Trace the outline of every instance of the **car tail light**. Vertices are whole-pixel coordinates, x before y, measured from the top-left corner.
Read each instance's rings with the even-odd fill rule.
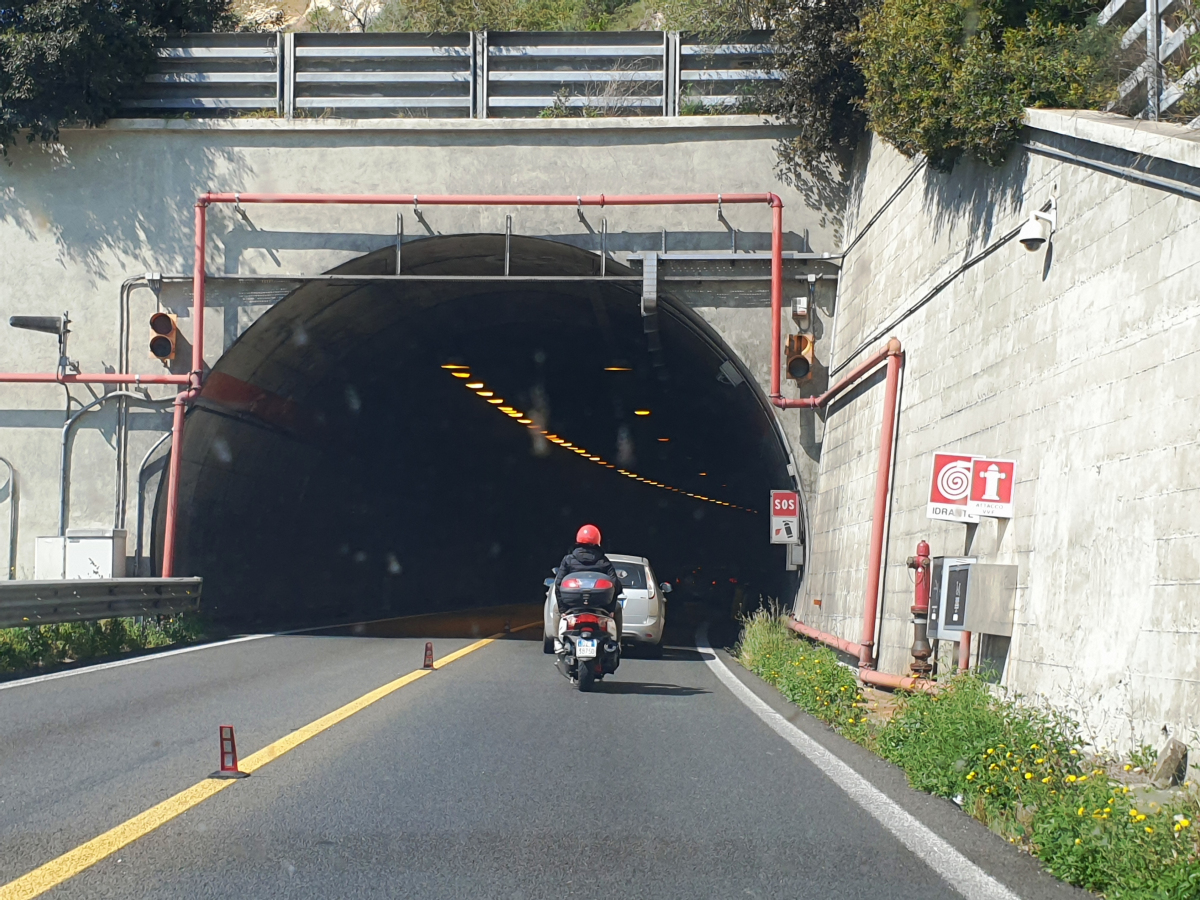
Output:
[[[596,581],[593,589],[602,590],[610,589],[614,586],[612,581],[602,578],[601,578]]]
[[[562,588],[570,590],[576,590],[582,588],[582,583],[579,578],[571,577],[565,579],[562,583]]]

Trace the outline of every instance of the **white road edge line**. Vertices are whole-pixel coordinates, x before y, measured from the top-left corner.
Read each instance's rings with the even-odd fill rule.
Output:
[[[277,636],[269,633],[249,635],[221,641],[194,645],[158,653],[151,653],[136,657],[40,675],[7,682],[0,682],[0,691],[49,681],[121,667],[207,649]]]
[[[888,830],[906,847],[936,872],[968,900],[1020,900],[1019,896],[985,872],[846,764],[774,710],[731,673],[709,644],[706,625],[701,625],[696,634],[696,645],[715,675],[737,698],[802,755],[815,765],[853,800]]]

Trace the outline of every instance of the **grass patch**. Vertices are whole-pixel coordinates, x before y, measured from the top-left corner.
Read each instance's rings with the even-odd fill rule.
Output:
[[[1076,724],[1062,714],[995,694],[992,686],[969,674],[943,679],[938,694],[898,693],[894,713],[885,720],[869,714],[853,670],[841,664],[833,649],[805,641],[789,630],[777,610],[760,609],[746,619],[736,654],[741,663],[780,690],[789,699],[845,736],[903,768],[912,787],[959,802],[963,809],[1001,836],[1031,852],[1058,878],[1116,900],[1193,900],[1200,895],[1200,796],[1194,790],[1160,803],[1109,776],[1117,761],[1087,755]]]
[[[0,674],[33,671],[83,660],[115,656],[124,653],[195,642],[203,636],[203,625],[196,616],[179,615],[145,620],[139,623],[136,618],[115,618],[93,622],[78,622],[0,629]]]

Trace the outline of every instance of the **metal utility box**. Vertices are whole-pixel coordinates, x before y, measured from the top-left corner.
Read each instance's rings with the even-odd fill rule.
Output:
[[[971,558],[934,557],[931,562],[929,638],[958,640],[962,631],[1006,637],[1012,635],[1017,579],[1017,565],[982,564]]]
[[[68,529],[66,536],[38,537],[36,541],[35,562],[35,576],[38,580],[122,578],[126,576],[126,554],[127,532],[122,529]]]
[[[932,557],[930,563],[930,607],[928,621],[928,635],[930,639],[959,640],[959,634],[964,628],[962,616],[965,610],[966,583],[962,570],[976,562],[974,558],[956,557]]]
[[[964,628],[975,633],[998,636],[1011,637],[1015,610],[1015,599],[1017,583],[1017,565],[981,564],[970,565],[967,589],[967,608]]]

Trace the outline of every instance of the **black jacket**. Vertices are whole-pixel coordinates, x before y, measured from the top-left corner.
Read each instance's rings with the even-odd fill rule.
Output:
[[[616,587],[614,594],[614,602],[622,594],[622,586],[612,563],[598,546],[590,545],[578,545],[564,557],[558,568],[555,583],[555,597],[562,606],[560,587],[563,580],[570,575],[582,571],[593,571],[607,575],[613,582]]]

